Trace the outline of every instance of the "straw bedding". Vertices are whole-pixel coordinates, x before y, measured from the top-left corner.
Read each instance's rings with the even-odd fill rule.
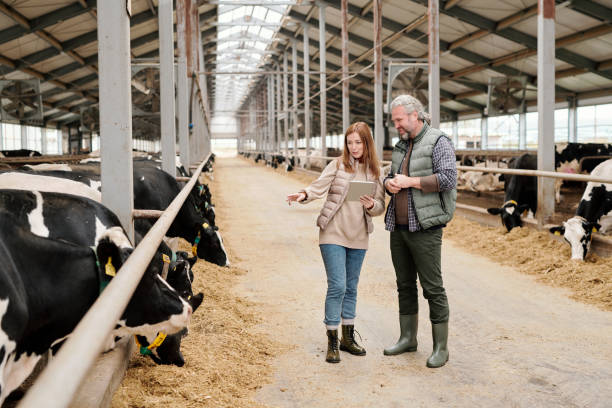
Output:
[[[457,215],[444,231],[445,237],[450,239],[453,244],[476,254],[485,256],[499,263],[513,267],[523,273],[536,275],[539,281],[554,286],[571,289],[573,299],[594,305],[605,310],[612,310],[612,258],[602,258],[592,253],[588,254],[585,262],[570,260],[571,252],[568,244],[551,239],[549,231],[538,231],[527,228],[515,228],[508,233],[503,227],[486,227]],[[467,235],[471,239],[465,239]]]

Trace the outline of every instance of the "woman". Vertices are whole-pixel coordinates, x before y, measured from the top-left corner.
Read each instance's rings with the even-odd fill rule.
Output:
[[[287,203],[294,201],[305,203],[327,196],[326,201],[317,220],[317,225],[320,229],[319,244],[326,271],[328,287],[325,303],[325,317],[324,321],[327,330],[328,346],[326,361],[332,363],[340,362],[339,349],[355,355],[365,355],[367,351],[354,340],[354,328],[357,288],[361,267],[368,245],[369,233],[373,232],[372,216],[380,215],[384,210],[384,189],[381,183],[379,161],[376,154],[373,139],[368,126],[362,121],[353,124],[346,130],[343,155],[328,164],[318,179],[299,192],[287,196]],[[361,196],[359,201],[345,201],[351,180],[360,181],[373,181],[377,185],[374,196]],[[342,322],[342,339],[338,342],[338,327]]]

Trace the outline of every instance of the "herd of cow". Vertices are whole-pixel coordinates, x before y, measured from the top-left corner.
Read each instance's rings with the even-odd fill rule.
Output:
[[[571,259],[584,260],[589,250],[592,238],[592,232],[597,231],[605,235],[612,230],[612,184],[597,182],[588,182],[574,215],[560,226],[550,228],[551,233],[562,235],[571,248]],[[612,145],[606,144],[594,144],[571,143],[556,146],[555,157],[555,167],[557,172],[573,173],[588,172],[593,176],[603,178],[612,178]],[[499,177],[504,183],[504,202],[500,208],[488,208],[489,214],[500,215],[502,223],[508,231],[522,224],[521,216],[526,212],[530,212],[530,216],[534,216],[537,209],[537,178],[533,176],[513,175],[500,175]],[[537,170],[537,155],[527,153],[509,160],[508,167],[514,169]],[[562,182],[558,181],[555,186],[555,193],[557,202],[561,200],[560,190]]]
[[[0,172],[0,305],[0,403],[26,379],[43,356],[55,353],[134,249],[116,215],[101,203],[100,162],[72,165],[38,165]],[[198,257],[222,266],[230,265],[216,222],[209,187],[198,182],[193,188],[167,233],[167,237],[180,237],[192,243],[192,253],[174,252],[164,241],[158,248],[121,318],[108,339],[107,350],[112,348],[119,337],[136,335],[142,354],[149,355],[157,364],[185,364],[179,348],[192,314],[203,301],[203,293],[192,293],[193,273],[191,269]],[[133,166],[134,194],[134,209],[165,210],[182,188],[182,184],[160,168],[160,161],[152,157],[135,157]],[[135,219],[136,245],[155,222],[147,219]],[[177,162],[179,173],[187,175],[187,171]],[[207,166],[211,171],[213,156]]]
[[[562,235],[571,247],[572,259],[583,260],[588,252],[592,238],[592,232],[597,231],[603,234],[612,232],[612,184],[588,182],[575,214],[561,225],[550,229],[552,233]],[[522,226],[522,217],[527,211],[529,217],[535,216],[537,209],[537,178],[532,176],[508,175],[468,171],[459,173],[458,183],[475,192],[486,191],[504,190],[505,199],[501,207],[488,209],[489,214],[500,215],[502,223],[509,233],[514,227]],[[584,173],[603,178],[612,178],[612,144],[582,143],[560,143],[555,145],[555,167],[557,172],[572,173]],[[491,167],[532,170],[537,169],[537,155],[529,153],[505,161],[494,163],[486,160],[475,163],[471,160],[457,163],[478,167]],[[263,160],[269,166],[276,168],[282,163],[286,163],[286,170],[291,171],[296,165],[295,158],[277,154],[261,153],[242,153],[245,157],[252,158],[257,162]],[[558,204],[561,200],[562,179],[555,182],[555,199]]]

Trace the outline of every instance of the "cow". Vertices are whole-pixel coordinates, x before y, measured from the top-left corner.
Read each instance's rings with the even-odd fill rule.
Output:
[[[604,161],[608,158],[612,157],[612,144],[588,143],[557,143],[555,146],[555,168],[557,172],[576,174],[582,170],[588,173],[594,169],[596,165]],[[563,183],[562,179],[555,180],[555,198],[558,204],[561,199],[561,187]],[[581,165],[581,160],[593,156],[600,157],[587,160]]]
[[[99,186],[99,167],[95,165],[89,165],[85,168],[81,166],[74,167],[72,172],[52,171],[36,173],[12,171],[0,174],[0,188],[11,189],[19,189],[55,192],[59,191],[82,196],[101,202],[101,193],[87,186]],[[198,206],[200,190],[196,193],[192,190],[171,226],[167,234],[171,237],[181,237],[192,243],[194,255],[222,266],[229,266],[228,258],[218,228],[201,214],[207,211],[214,213],[214,209],[205,209],[201,212]],[[140,164],[134,163],[134,207],[140,209],[165,210],[180,191],[180,187],[172,176],[158,168],[149,164]],[[135,229],[144,236],[155,222],[150,220],[139,219],[135,221]]]
[[[112,232],[101,237],[94,249],[36,235],[13,220],[11,214],[0,210],[0,301],[0,403],[28,377],[41,357],[50,350],[55,352],[94,302],[100,293],[120,268],[132,250],[121,242],[115,242]],[[137,334],[151,336],[159,332],[176,333],[188,325],[193,309],[184,299],[161,278],[159,268],[148,268],[145,272],[116,327],[111,333],[111,337]]]
[[[36,235],[70,242],[79,245],[92,247],[96,245],[99,239],[112,231],[112,235],[126,246],[131,246],[115,214],[101,204],[89,199],[67,194],[17,190],[0,190],[0,208],[12,215],[12,219]],[[188,301],[194,311],[202,303],[203,293],[193,296],[192,287],[194,276],[191,269],[197,258],[189,258],[187,252],[178,251],[175,255],[163,241],[157,252],[162,254],[155,258],[164,260],[160,268],[162,276],[179,295]],[[183,365],[181,350],[172,348],[180,346],[180,335],[167,335],[159,354],[161,363]],[[137,244],[141,238],[138,233],[136,238]],[[171,355],[174,360],[168,361]]]
[[[41,153],[37,151],[26,149],[17,149],[15,150],[0,150],[0,158],[21,157],[32,157],[41,156]]]
[[[155,338],[136,335],[135,340],[139,349],[140,354],[144,356],[149,356],[157,365],[175,365],[181,368],[185,363],[184,357],[180,349],[182,338],[188,335],[188,328],[184,329],[174,334],[168,335],[165,333],[159,333]],[[203,293],[188,298],[188,302],[191,306],[194,313],[203,301]]]
[[[530,210],[531,216],[535,215],[537,208],[537,178],[533,176],[513,175],[505,174],[503,178],[504,180],[505,202],[501,208],[488,208],[487,211],[491,214],[496,215],[500,215],[502,223],[509,233],[515,227],[522,226],[521,214],[525,211]],[[509,168],[516,169],[537,169],[537,156],[526,153],[518,157],[512,159],[509,164]]]
[[[571,247],[571,259],[576,260],[584,260],[588,252],[592,238],[592,231],[598,231],[601,233],[606,234],[612,231],[612,184],[606,184],[599,182],[588,182],[578,207],[574,216],[566,221],[560,226],[550,227],[550,232],[557,235],[563,235],[564,239]],[[596,166],[591,174],[593,176],[607,178],[612,178],[612,158]]]
[[[229,261],[217,226],[212,225],[210,221],[203,216],[197,205],[197,201],[190,195],[185,202],[170,227],[166,235],[170,237],[180,237],[192,243],[194,255],[221,266],[229,266]],[[175,179],[165,172],[149,165],[135,166],[135,175],[138,175],[138,181],[134,181],[134,199],[136,208],[165,210],[180,191],[179,187]],[[137,219],[135,223],[136,230],[147,232],[152,226],[152,221],[148,219]]]

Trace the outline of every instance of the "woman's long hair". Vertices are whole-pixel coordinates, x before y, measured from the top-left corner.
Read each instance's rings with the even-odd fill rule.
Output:
[[[365,168],[370,170],[371,173],[378,179],[380,175],[380,164],[377,156],[373,139],[371,132],[368,126],[365,122],[356,122],[349,126],[345,133],[344,146],[342,160],[346,171],[352,173],[354,170],[351,164],[351,155],[348,147],[347,140],[348,134],[357,133],[360,137],[364,147],[362,156],[359,161],[364,164]]]

